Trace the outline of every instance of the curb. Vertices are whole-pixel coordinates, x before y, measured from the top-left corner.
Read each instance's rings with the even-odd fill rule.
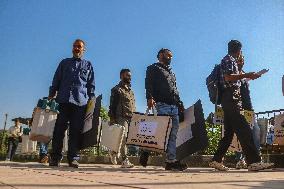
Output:
[[[188,164],[189,167],[207,167],[213,156],[214,155],[193,155],[183,160],[183,162]],[[110,157],[108,156],[97,156],[93,155],[93,156],[82,155],[80,159],[80,163],[89,164],[87,163],[98,164],[111,164]],[[277,155],[273,154],[267,154],[269,155],[264,154],[266,155],[262,155],[262,160],[265,162],[271,162],[275,163],[275,167],[280,168],[284,168],[284,154]],[[25,162],[34,162],[38,161],[38,155],[34,154],[30,154],[32,155],[16,155],[14,159],[14,161]],[[151,166],[164,166],[165,158],[166,157],[161,155],[159,156],[153,156],[149,157],[148,165]],[[236,161],[234,156],[226,156],[224,160],[224,164],[229,167],[235,167]],[[130,156],[129,159],[134,165],[139,166],[139,157],[135,156]],[[66,156],[64,156],[63,162],[67,162]],[[2,157],[0,157],[0,159],[5,159]]]

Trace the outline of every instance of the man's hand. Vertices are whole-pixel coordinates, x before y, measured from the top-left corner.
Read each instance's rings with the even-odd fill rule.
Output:
[[[156,101],[155,103],[154,99],[150,98],[152,99],[148,99],[147,104],[148,108],[150,108],[150,109],[156,106]]]
[[[56,98],[58,92],[57,91],[54,93],[49,93],[48,98],[48,100],[51,100]]]
[[[115,118],[111,116],[110,119],[110,124],[109,122],[110,126],[113,125],[117,123]]]
[[[178,105],[178,112],[179,118],[179,122],[183,122],[184,120],[184,113],[185,109],[183,103],[180,101]]]
[[[50,100],[54,99],[54,97],[48,96],[48,100]]]
[[[91,98],[89,99],[88,99],[87,103],[87,107],[91,107],[91,106],[95,107],[95,101],[96,103],[95,98]]]
[[[261,78],[261,75],[254,72],[250,72],[246,74],[246,78],[248,78],[254,80],[259,78],[260,76]]]
[[[185,110],[184,105],[181,103],[178,107],[180,112],[184,112]]]

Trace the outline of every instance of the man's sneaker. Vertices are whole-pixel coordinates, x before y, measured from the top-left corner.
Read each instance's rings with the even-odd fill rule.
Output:
[[[113,165],[117,165],[117,153],[111,151],[109,152],[110,158],[110,159]]]
[[[39,161],[39,163],[46,164],[48,163],[49,159],[50,158],[46,155],[42,157],[41,157]]]
[[[7,162],[12,160],[8,159],[10,158],[6,158],[5,161],[7,161]]]
[[[127,159],[129,158],[125,159],[122,163],[121,168],[132,168],[135,166]]]
[[[71,160],[73,161],[69,161],[69,167],[78,168],[79,168],[79,164],[77,160]]]
[[[224,163],[220,163],[216,161],[213,161],[209,163],[209,167],[214,168],[220,171],[227,171],[230,169],[222,164]]]
[[[248,167],[248,171],[258,171],[268,169],[270,169],[274,167],[274,163],[269,163],[257,162],[259,163],[254,163],[249,165]]]
[[[187,169],[188,168],[186,164],[184,164],[179,161],[174,161],[176,162],[166,162],[165,170],[179,171],[183,171]]]
[[[243,160],[239,160],[241,161],[238,161],[236,165],[236,169],[247,169],[247,165],[245,161]]]
[[[142,152],[139,159],[139,163],[144,167],[147,167],[149,156],[150,155],[149,152],[144,152],[146,151]]]

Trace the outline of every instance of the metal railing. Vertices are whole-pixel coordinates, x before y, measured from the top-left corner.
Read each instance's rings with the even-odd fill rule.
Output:
[[[267,115],[267,117],[274,117],[278,114],[283,114],[284,113],[284,109],[278,109],[280,110],[275,110],[267,111],[259,112],[255,113],[255,114],[257,118],[261,115]],[[272,115],[272,116],[269,115],[273,114]]]

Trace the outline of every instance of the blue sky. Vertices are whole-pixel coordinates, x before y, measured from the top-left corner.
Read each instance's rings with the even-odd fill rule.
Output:
[[[53,0],[45,1],[21,1],[1,0],[0,5],[0,39],[1,43],[0,60],[0,76],[1,80],[0,89],[0,129],[4,125],[4,113],[9,113],[9,119],[17,116],[30,117],[34,106],[39,98],[46,96],[55,70],[61,59],[71,56],[72,43],[74,39],[81,38],[87,42],[87,49],[85,58],[91,60],[95,69],[97,94],[103,94],[103,104],[108,107],[110,90],[118,81],[120,69],[127,67],[132,70],[133,78],[133,88],[135,92],[137,101],[137,109],[141,112],[145,111],[146,106],[144,86],[145,68],[156,61],[156,52],[163,47],[171,49],[174,55],[173,68],[176,74],[181,97],[187,107],[201,98],[206,115],[214,109],[209,100],[205,82],[205,78],[227,52],[227,42],[231,39],[239,39],[243,44],[243,50],[246,60],[245,70],[250,71],[258,71],[264,68],[271,69],[268,73],[258,80],[251,82],[251,93],[255,110],[260,111],[283,108],[284,100],[281,90],[281,79],[284,72],[284,1],[278,0],[233,1],[223,0],[214,1],[168,0],[107,0],[57,1]],[[12,124],[9,120],[8,127]]]

